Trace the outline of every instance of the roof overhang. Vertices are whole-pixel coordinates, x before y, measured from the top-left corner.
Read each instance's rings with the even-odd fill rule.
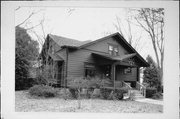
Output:
[[[112,56],[108,54],[103,53],[105,54],[101,53],[92,53],[92,55],[107,59],[109,60],[116,61],[124,62],[125,60],[133,57],[137,57],[138,58],[137,54],[135,53],[125,55],[119,56]],[[139,67],[146,67],[149,65],[145,63],[141,63],[143,64]],[[140,58],[139,60],[141,60]]]
[[[104,58],[115,61],[123,61],[127,59],[135,56],[137,54],[135,53],[129,54],[121,56],[113,56],[106,54],[104,54],[100,53],[102,54],[98,53],[92,53],[92,55],[98,56]]]
[[[61,45],[61,48],[65,48],[74,49],[78,49],[78,47],[74,46],[63,45],[62,47]]]

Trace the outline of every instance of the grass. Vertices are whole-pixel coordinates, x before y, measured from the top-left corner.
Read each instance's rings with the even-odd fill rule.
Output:
[[[16,91],[15,94],[15,111],[20,112],[40,112],[44,111],[57,112],[104,112],[109,113],[107,112],[122,113],[161,113],[163,110],[163,106],[161,105],[159,105],[144,103],[133,101],[115,101],[111,100],[93,99],[82,99],[81,102],[81,107],[82,108],[78,109],[78,104],[77,100],[65,100],[61,98],[56,97],[54,98],[34,98],[29,95],[27,91]]]

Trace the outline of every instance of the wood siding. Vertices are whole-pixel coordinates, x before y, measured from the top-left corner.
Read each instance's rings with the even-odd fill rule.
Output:
[[[106,40],[104,40],[101,42],[99,42],[97,43],[86,47],[86,49],[88,49],[101,52],[108,53],[108,47],[109,45],[113,45],[118,46],[118,51],[119,49],[118,55],[123,55],[128,53],[128,51],[123,48],[124,47],[120,45],[115,39],[111,38],[110,38]]]
[[[81,49],[72,51],[69,51],[68,60],[68,77],[83,77],[84,75],[84,63],[86,62],[90,63],[94,63],[100,66],[96,66],[96,73],[98,74],[102,74],[102,73],[99,67],[104,64],[112,64],[113,62],[109,60],[103,59],[104,58],[100,59],[101,58],[96,59],[93,57],[92,57],[91,53],[97,53],[99,52],[108,53],[108,46],[109,44],[118,45],[119,52],[119,55],[123,55],[128,53],[117,41],[111,38],[112,39],[108,39],[86,47],[86,48]],[[120,70],[117,70],[117,77],[126,80],[137,80],[137,74],[136,70],[133,69],[132,74],[128,75],[124,75],[120,76],[121,74]]]
[[[124,71],[124,67],[118,66],[116,66],[116,80],[121,81],[137,81],[137,68],[132,68],[132,72],[129,74],[125,74]]]
[[[112,38],[96,43],[78,50],[69,50],[68,53],[68,61],[65,60],[67,59],[66,52],[67,54],[66,49],[61,49],[60,51],[56,43],[54,45],[58,51],[57,53],[60,57],[64,59],[63,66],[63,70],[64,80],[66,77],[66,67],[67,69],[67,78],[82,77],[84,77],[85,74],[84,63],[94,63],[96,66],[96,74],[102,74],[102,72],[100,66],[100,65],[107,64],[112,64],[115,62],[106,59],[100,58],[96,59],[96,58],[92,56],[92,53],[107,53],[108,55],[108,48],[109,44],[116,45],[118,46],[118,50],[119,50],[118,54],[121,55],[128,54],[129,52],[122,47],[117,41]],[[125,81],[136,81],[137,79],[137,68],[133,68],[132,73],[127,75],[123,74],[122,69],[120,68],[116,68],[116,76],[117,80],[119,80],[121,79]],[[67,68],[66,66],[67,63]]]
[[[95,63],[93,57],[91,56],[91,52],[87,50],[80,49],[80,50],[69,52],[68,61],[68,77],[83,77],[84,75],[84,63],[86,62],[91,63]]]

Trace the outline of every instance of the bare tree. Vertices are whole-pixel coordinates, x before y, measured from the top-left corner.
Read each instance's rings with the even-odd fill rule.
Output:
[[[157,64],[160,71],[160,79],[162,84],[163,82],[163,70],[164,52],[164,9],[162,8],[143,8],[139,10],[138,11],[138,15],[134,17],[137,22],[149,35],[150,36],[153,47],[156,57]]]
[[[129,44],[135,48],[133,49],[139,50],[139,52],[142,48],[142,46],[141,48],[139,44],[141,39],[141,35],[140,33],[139,37],[136,37],[132,32],[132,26],[133,24],[131,22],[129,17],[127,17],[125,21],[127,25],[128,29],[127,27],[126,30],[121,19],[119,18],[121,17],[116,16],[116,22],[113,24],[117,31],[125,38],[126,38]]]
[[[44,10],[42,9],[41,9],[37,11],[31,11],[29,15],[28,14],[27,19],[26,17],[23,21],[16,25],[17,26],[22,27],[23,25],[26,26],[29,22],[30,19],[35,15]],[[27,30],[34,28],[37,26],[41,25],[39,24],[32,26],[28,28],[24,28]],[[15,9],[16,12],[22,8],[20,6]]]

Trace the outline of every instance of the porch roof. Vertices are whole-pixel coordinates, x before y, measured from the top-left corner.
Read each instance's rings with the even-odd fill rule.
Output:
[[[63,61],[63,59],[59,56],[57,54],[53,54],[49,53],[47,54],[55,61]]]
[[[124,61],[129,58],[136,57],[141,63],[138,65],[141,67],[145,67],[149,66],[145,63],[147,62],[144,62],[140,59],[136,53],[129,54],[121,56],[112,56],[108,54],[102,53],[92,53],[92,55],[100,57],[113,61],[121,61],[122,64],[123,62],[126,63]],[[132,65],[133,64],[129,65],[132,66]],[[128,65],[127,63],[126,65]]]
[[[118,61],[122,61],[129,58],[133,57],[137,54],[135,53],[129,54],[121,56],[112,56],[108,54],[98,53],[92,53],[93,55],[98,56],[111,60]]]

